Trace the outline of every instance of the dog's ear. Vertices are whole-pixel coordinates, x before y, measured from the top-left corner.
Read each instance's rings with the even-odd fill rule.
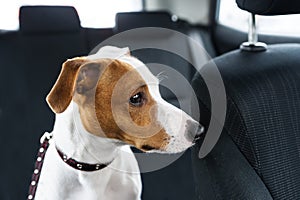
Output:
[[[100,68],[101,64],[100,63],[96,63],[91,62],[84,64],[80,67],[80,69],[76,84],[76,92],[83,95],[86,94],[87,91],[89,91],[94,88],[97,84],[100,73]]]
[[[84,63],[86,62],[86,58],[84,57],[78,57],[76,58],[70,59],[63,63],[61,72],[55,84],[48,95],[46,99],[51,109],[56,113],[63,113],[70,103],[72,99],[75,88],[76,82],[78,76],[79,70]]]

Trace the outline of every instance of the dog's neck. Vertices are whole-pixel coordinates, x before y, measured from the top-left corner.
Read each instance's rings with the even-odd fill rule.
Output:
[[[53,133],[54,142],[57,148],[63,152],[69,157],[81,162],[92,163],[109,163],[113,161],[117,154],[119,149],[112,139],[100,137],[94,135],[88,132],[84,127],[81,121],[78,107],[76,103],[72,102],[65,111],[60,114],[56,114],[56,118]]]

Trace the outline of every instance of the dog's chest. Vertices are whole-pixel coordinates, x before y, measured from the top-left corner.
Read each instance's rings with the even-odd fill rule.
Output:
[[[118,199],[131,200],[140,199],[141,189],[141,182],[140,175],[138,172],[138,166],[132,152],[121,152],[109,166],[101,170],[92,172],[86,172],[73,169],[61,160],[56,151],[54,145],[50,145],[45,157],[44,163],[35,199],[40,200],[53,199],[62,200],[70,199],[74,200],[79,199],[88,199],[95,200],[99,199],[111,200]]]

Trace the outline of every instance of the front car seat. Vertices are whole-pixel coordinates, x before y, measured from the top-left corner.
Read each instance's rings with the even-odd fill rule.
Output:
[[[211,111],[211,102],[206,84],[201,75],[203,71],[209,71],[212,66],[216,65],[222,77],[226,92],[227,104],[226,119],[220,139],[211,152],[204,159],[199,159],[198,154],[201,143],[200,141],[193,150],[192,156],[198,199],[300,199],[300,55],[300,44],[279,44],[277,45],[269,45],[265,51],[255,51],[236,50],[216,58],[204,66],[194,77],[193,84],[201,110],[201,123],[208,126],[211,116],[215,115]],[[258,0],[237,0],[238,7],[255,14],[271,15],[282,14],[300,13],[300,2],[277,0],[264,1]]]

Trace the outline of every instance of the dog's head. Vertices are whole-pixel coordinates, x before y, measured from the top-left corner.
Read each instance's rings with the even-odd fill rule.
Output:
[[[184,112],[163,100],[159,92],[159,84],[158,80],[148,69],[143,63],[126,52],[116,58],[108,55],[107,54],[90,57],[79,57],[68,60],[63,64],[61,72],[55,84],[47,97],[47,101],[52,110],[56,113],[60,113],[64,112],[73,100],[79,107],[80,118],[85,129],[90,133],[98,136],[111,138],[113,142],[120,141],[134,146],[143,151],[157,151],[173,153],[181,152],[192,145],[196,136],[200,134],[203,130],[199,124]],[[115,51],[119,48],[109,47],[104,47],[99,51]]]

